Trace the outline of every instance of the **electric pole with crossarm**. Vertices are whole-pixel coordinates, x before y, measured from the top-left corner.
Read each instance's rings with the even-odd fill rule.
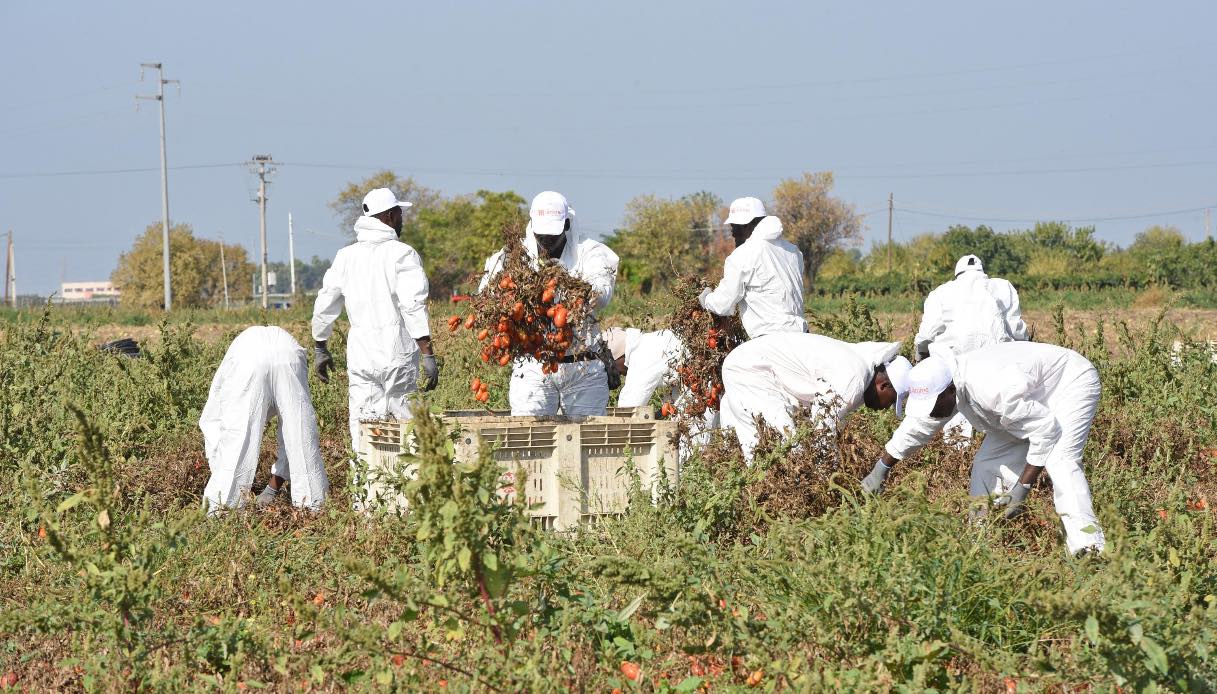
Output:
[[[162,195],[162,219],[164,306],[166,312],[171,310],[172,298],[170,264],[169,217],[168,200],[164,89],[166,84],[176,84],[180,94],[180,81],[165,79],[163,75],[163,63],[142,63],[140,74],[142,82],[145,69],[155,69],[158,73],[158,94],[150,96],[136,95],[138,110],[138,99],[159,101],[160,123],[160,148]]]

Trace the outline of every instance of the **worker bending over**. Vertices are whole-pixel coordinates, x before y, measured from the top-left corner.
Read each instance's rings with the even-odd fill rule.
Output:
[[[581,238],[574,211],[560,192],[544,191],[533,199],[523,244],[528,255],[537,263],[556,263],[568,273],[589,283],[594,291],[589,320],[575,328],[575,336],[556,373],[544,374],[541,363],[532,357],[516,359],[509,388],[509,402],[513,416],[551,416],[560,412],[569,416],[593,416],[605,414],[609,396],[608,377],[601,353],[601,338],[595,312],[607,306],[613,295],[619,261],[617,255],[605,245],[595,240]],[[503,269],[505,250],[500,250],[487,260],[479,292]]]
[[[199,421],[211,475],[204,492],[204,499],[213,514],[226,507],[241,508],[250,490],[258,464],[263,432],[270,415],[277,415],[277,457],[272,469],[272,481],[257,498],[258,507],[268,506],[274,499],[284,481],[289,481],[293,506],[317,510],[328,495],[330,485],[321,458],[318,427],[307,381],[307,356],[302,347],[282,328],[267,326],[246,328],[231,344],[213,379],[208,398]]]
[[[955,264],[955,278],[934,289],[925,299],[922,319],[914,343],[917,358],[922,359],[938,349],[945,349],[957,355],[995,343],[1028,340],[1027,328],[1022,319],[1017,292],[1008,280],[986,276],[980,257],[965,254]],[[972,427],[962,415],[957,415],[940,425],[954,441],[966,443],[972,436]]]
[[[834,433],[849,414],[863,405],[871,409],[885,409],[896,404],[899,393],[906,390],[905,380],[911,366],[905,357],[897,356],[901,343],[893,342],[848,343],[825,336],[801,333],[771,335],[747,341],[728,355],[723,366],[724,395],[721,414],[723,426],[734,428],[746,458],[750,462],[757,439],[756,416],[761,415],[769,426],[783,432],[793,426],[792,411],[800,406],[810,407],[823,423]]]
[[[1094,514],[1090,490],[1082,468],[1082,455],[1098,405],[1101,390],[1098,372],[1087,359],[1067,348],[1042,343],[1010,342],[992,345],[957,356],[946,353],[925,358],[910,372],[906,409],[908,416],[943,420],[959,412],[986,435],[971,467],[970,494],[976,497],[996,497],[995,504],[1004,507],[1004,517],[1013,518],[1024,512],[1026,499],[1041,472],[1046,471],[1052,481],[1055,507],[1064,527],[1068,552],[1073,555],[1084,549],[1102,550],[1105,538]],[[862,485],[867,492],[880,491],[891,467],[926,443],[933,432],[901,433],[899,429]]]
[[[737,248],[725,259],[723,278],[714,290],[704,289],[699,298],[702,307],[720,317],[730,317],[739,306],[742,324],[750,339],[774,333],[802,333],[807,331],[803,300],[803,256],[796,246],[781,238],[783,228],[780,220],[774,216],[767,216],[762,202],[753,196],[732,201],[727,222]]]

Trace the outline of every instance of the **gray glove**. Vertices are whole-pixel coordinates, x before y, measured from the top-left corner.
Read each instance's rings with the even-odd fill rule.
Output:
[[[1032,486],[1025,484],[1015,484],[1009,492],[996,500],[993,505],[1006,507],[1003,515],[1005,519],[1013,519],[1023,514],[1026,510],[1025,503]]]
[[[277,495],[279,490],[273,489],[269,484],[256,496],[256,507],[259,509],[265,509],[272,505]]]
[[[861,485],[863,491],[868,494],[878,494],[881,490],[890,472],[891,468],[879,460],[875,464],[870,473],[862,480]]]
[[[423,354],[421,360],[421,366],[424,378],[421,390],[425,392],[435,389],[438,383],[439,373],[439,368],[435,354]]]
[[[699,299],[699,304],[705,309],[705,299],[713,290],[709,288],[705,288],[700,292]]]
[[[314,350],[315,362],[315,369],[320,381],[324,383],[329,383],[329,375],[334,365],[333,358],[325,342],[319,340],[315,346]]]

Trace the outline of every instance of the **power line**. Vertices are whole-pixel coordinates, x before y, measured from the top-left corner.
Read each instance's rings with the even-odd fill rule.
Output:
[[[0,179],[16,179],[62,177],[85,176],[112,175],[155,172],[161,169],[158,167],[140,167],[136,168],[104,169],[54,171],[50,172],[29,172],[0,174]],[[226,163],[181,165],[167,167],[169,171],[179,170],[206,169],[244,166],[243,162]]]
[[[896,207],[896,211],[930,217],[976,221],[1016,223],[1032,223],[1046,221],[1056,221],[1070,223],[1134,220],[1177,215],[1200,212],[1214,205],[1211,204],[1188,208],[1123,215],[1063,218],[1052,216],[1044,216],[1033,218],[989,217]]]

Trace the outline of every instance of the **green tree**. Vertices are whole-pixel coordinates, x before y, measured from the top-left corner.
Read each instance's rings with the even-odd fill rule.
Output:
[[[332,260],[313,256],[307,263],[299,258],[295,259],[297,291],[303,293],[309,293],[318,291],[322,285],[324,274],[332,264]],[[287,291],[290,287],[290,273],[287,263],[281,262],[270,262],[268,266],[268,271],[276,273],[277,284],[276,291]]]
[[[973,254],[980,257],[987,273],[995,275],[1021,274],[1026,269],[1029,259],[1029,250],[1019,243],[1013,235],[996,233],[989,226],[981,225],[973,229],[964,225],[956,225],[951,227],[942,235],[941,242],[948,252],[950,266],[943,268],[944,272],[950,273],[955,261],[964,255]]]
[[[717,260],[710,250],[716,237],[722,234],[717,222],[718,209],[724,204],[717,196],[704,191],[672,199],[643,194],[627,202],[624,225],[605,241],[620,255],[623,275],[628,282],[635,284],[645,293],[670,286],[675,280],[672,270],[674,261],[679,263],[682,271],[705,274]]]
[[[175,224],[170,227],[170,266],[174,307],[205,307],[223,303],[224,289],[219,242],[196,238],[189,224]],[[143,308],[163,308],[162,232],[160,221],[149,225],[130,250],[121,255],[110,280],[122,291],[121,301],[124,306]],[[230,300],[243,301],[250,296],[250,288],[246,281],[254,269],[243,246],[224,244],[224,250]]]
[[[420,210],[403,228],[402,238],[421,254],[434,296],[445,296],[479,273],[486,258],[502,246],[502,229],[512,226],[523,228],[527,221],[524,198],[512,191],[500,192],[481,190],[472,195],[465,195],[446,200],[438,200]]]
[[[814,285],[820,266],[833,251],[861,241],[862,219],[851,205],[831,195],[834,181],[832,172],[804,172],[801,177],[781,180],[772,193],[774,200],[771,211],[782,220],[786,237],[796,245],[803,254],[804,274],[809,287]]]
[[[413,207],[406,209],[404,217],[406,224],[414,219],[422,209],[433,206],[441,200],[440,193],[419,184],[411,177],[400,178],[392,170],[382,170],[363,180],[349,183],[329,204],[339,222],[340,229],[349,236],[354,236],[353,225],[356,219],[363,214],[362,207],[362,200],[367,193],[376,188],[388,188],[394,192],[398,199],[413,202]]]

